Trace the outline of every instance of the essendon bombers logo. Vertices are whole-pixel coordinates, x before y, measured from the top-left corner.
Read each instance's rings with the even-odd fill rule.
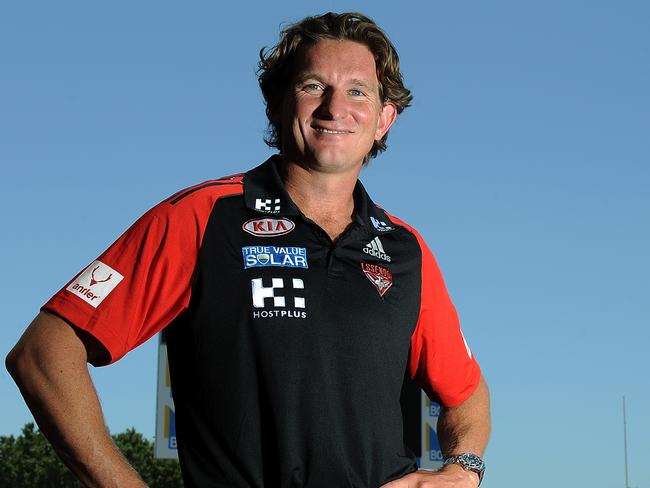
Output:
[[[393,283],[393,278],[391,272],[387,269],[381,266],[362,262],[361,267],[364,273],[371,283],[374,285],[381,297],[389,290]]]
[[[66,289],[86,302],[95,308],[104,300],[122,280],[123,276],[118,272],[109,266],[100,261],[96,260],[81,273]]]
[[[242,225],[243,230],[252,235],[260,237],[270,237],[284,235],[289,233],[295,228],[295,224],[291,220],[284,218],[264,218],[260,219],[253,219],[246,222]]]

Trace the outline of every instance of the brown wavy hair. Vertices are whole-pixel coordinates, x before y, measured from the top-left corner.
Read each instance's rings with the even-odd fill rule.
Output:
[[[282,149],[282,128],[279,114],[293,74],[293,67],[296,54],[302,46],[314,44],[321,40],[348,40],[366,45],[374,56],[379,84],[379,95],[383,103],[392,103],[396,108],[398,114],[411,104],[412,98],[410,91],[404,86],[397,52],[387,36],[372,19],[359,13],[352,12],[342,13],[331,12],[318,16],[308,17],[283,29],[279,41],[273,48],[261,48],[259,65],[257,73],[259,84],[266,103],[266,114],[269,121],[265,142],[271,147]],[[364,163],[386,149],[387,132],[381,140],[375,141]]]

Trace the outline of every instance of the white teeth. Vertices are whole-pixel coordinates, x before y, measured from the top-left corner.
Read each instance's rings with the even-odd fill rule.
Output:
[[[348,133],[345,131],[338,131],[330,130],[322,128],[314,128],[318,131],[323,133],[332,134],[343,134]]]

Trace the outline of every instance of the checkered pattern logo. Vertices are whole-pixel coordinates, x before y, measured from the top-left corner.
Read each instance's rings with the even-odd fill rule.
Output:
[[[268,299],[271,301],[273,307],[286,307],[286,300],[285,296],[277,295],[276,291],[284,288],[284,279],[280,278],[272,278],[271,286],[264,286],[262,278],[251,279],[253,307],[258,308],[265,308]],[[294,308],[305,308],[305,297],[293,296],[293,303]],[[293,289],[304,289],[304,283],[302,279],[292,278],[291,283]]]
[[[270,213],[280,213],[280,199],[278,198],[272,199],[268,199],[256,198],[255,203],[255,209],[259,211]]]

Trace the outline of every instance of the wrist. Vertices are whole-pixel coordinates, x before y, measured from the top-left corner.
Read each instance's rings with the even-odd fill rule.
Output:
[[[478,481],[477,486],[481,483],[485,469],[485,463],[480,457],[472,453],[466,452],[461,454],[448,456],[444,461],[443,465],[445,468],[454,466],[459,469],[474,475]]]

